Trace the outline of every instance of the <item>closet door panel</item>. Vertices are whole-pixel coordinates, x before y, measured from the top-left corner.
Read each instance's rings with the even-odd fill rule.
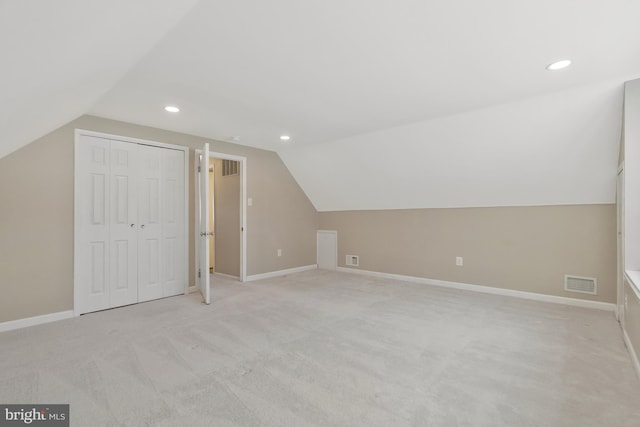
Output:
[[[88,135],[77,131],[75,149],[76,162],[75,171],[74,310],[80,314],[141,302],[184,293],[186,285],[185,253],[188,249],[185,232],[185,155],[184,150],[145,144],[107,135]]]
[[[138,235],[137,206],[138,168],[137,159],[138,145],[120,141],[111,141],[111,158],[110,237],[110,306],[114,307],[136,303],[138,299]]]
[[[163,184],[162,180],[163,158],[164,149],[143,145],[139,145],[138,153],[139,165],[138,194],[138,243],[139,247],[138,256],[138,300],[142,302],[163,297],[163,285],[164,269],[162,254],[162,202]]]
[[[80,314],[109,308],[109,282],[110,278],[109,269],[109,252],[110,248],[109,233],[110,212],[109,207],[110,181],[110,151],[109,140],[100,138],[83,135],[76,145],[77,165],[76,190],[77,204],[75,222],[76,243],[75,275],[76,286],[79,286],[78,302]]]
[[[184,293],[185,288],[184,277],[185,273],[184,258],[184,220],[184,206],[185,202],[184,179],[184,152],[165,148],[163,155],[163,205],[162,224],[163,242],[162,246],[164,271],[163,284],[163,296],[170,296]]]

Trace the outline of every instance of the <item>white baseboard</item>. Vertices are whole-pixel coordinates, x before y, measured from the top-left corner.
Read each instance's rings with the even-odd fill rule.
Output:
[[[282,270],[252,275],[246,277],[246,281],[253,281],[282,276],[295,273],[316,269],[317,269],[317,263],[312,265],[302,266],[289,269]]]
[[[638,378],[640,378],[640,362],[638,358],[637,354],[631,341],[625,329],[623,327],[623,336],[625,344],[628,350],[630,355]]]
[[[74,310],[69,310],[67,311],[59,312],[42,315],[0,323],[0,332],[8,331],[27,327],[57,321],[72,318],[74,317]]]
[[[199,288],[198,287],[194,285],[192,286],[190,285],[188,289],[188,294],[194,293],[195,292],[199,292]]]
[[[236,276],[223,273],[214,272],[214,277],[217,276],[219,276],[232,279],[239,280],[240,280],[239,276]]]
[[[506,296],[545,302],[561,304],[586,308],[596,309],[614,312],[615,308],[615,304],[549,295],[487,286],[445,281],[418,277],[393,274],[364,270],[342,267],[338,267],[337,271],[405,281],[443,287]]]

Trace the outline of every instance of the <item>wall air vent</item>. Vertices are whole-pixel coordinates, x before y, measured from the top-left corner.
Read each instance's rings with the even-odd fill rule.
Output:
[[[239,173],[239,161],[238,161],[223,159],[222,162],[222,176],[227,176],[238,175]]]
[[[591,278],[568,275],[565,275],[565,290],[571,292],[575,292],[588,294],[595,295],[597,294],[597,281],[595,278]]]
[[[359,256],[353,255],[346,255],[346,265],[349,266],[359,266]]]

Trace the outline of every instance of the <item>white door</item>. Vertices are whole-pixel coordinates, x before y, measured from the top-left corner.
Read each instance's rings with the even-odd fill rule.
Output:
[[[319,230],[317,233],[317,260],[318,268],[321,269],[335,270],[337,267],[337,231],[333,231]]]
[[[216,271],[216,214],[215,215],[216,210],[215,193],[214,189],[216,188],[215,175],[215,165],[209,157],[209,235],[209,271],[212,273]]]
[[[205,143],[202,151],[199,155],[198,180],[199,196],[198,198],[199,202],[199,245],[198,280],[198,286],[206,304],[210,304],[209,246],[210,231],[208,227],[209,221],[209,144]]]
[[[617,309],[616,313],[619,321],[624,328],[624,244],[624,171],[623,169],[618,173],[617,182],[617,194],[616,198],[617,212],[617,286]]]
[[[75,257],[74,268],[75,282],[82,285],[74,291],[80,313],[102,310],[110,307],[109,296],[109,223],[110,212],[108,208],[110,189],[110,141],[106,139],[83,135],[76,143],[75,210]]]
[[[114,307],[136,303],[138,299],[138,288],[137,283],[138,277],[138,247],[137,196],[138,181],[137,160],[138,146],[134,144],[112,140],[110,144],[111,151],[110,204],[109,258],[110,286],[110,307]]]
[[[139,145],[139,168],[140,172],[138,205],[139,221],[138,231],[139,253],[138,291],[139,302],[147,301],[163,297],[163,286],[162,279],[164,275],[164,266],[161,253],[162,239],[162,209],[161,190],[162,180],[161,171],[164,150],[152,146]]]
[[[171,149],[162,149],[163,154],[162,175],[163,179],[161,189],[163,211],[161,217],[163,238],[161,251],[163,255],[163,297],[181,294],[185,293],[184,278],[185,273],[184,258],[184,253],[186,249],[184,245],[184,206],[185,202],[184,185],[184,152]]]

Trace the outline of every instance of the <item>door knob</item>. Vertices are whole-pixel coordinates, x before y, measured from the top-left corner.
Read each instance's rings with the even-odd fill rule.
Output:
[[[132,228],[136,225],[132,223],[130,226]]]
[[[143,230],[145,227],[145,225],[143,224],[140,226]]]

